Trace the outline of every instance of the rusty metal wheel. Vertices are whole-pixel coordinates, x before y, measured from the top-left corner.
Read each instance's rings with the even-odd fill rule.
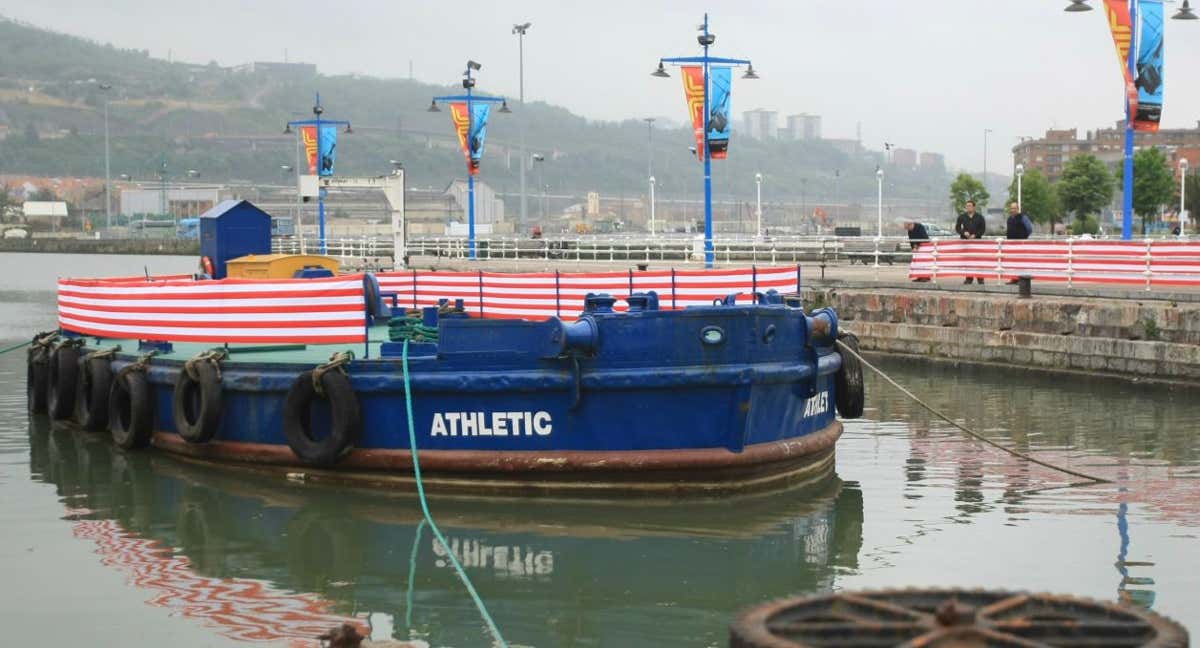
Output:
[[[950,589],[908,589],[792,598],[764,604],[742,613],[731,627],[730,648],[897,647],[950,648],[1066,648],[1098,646],[1108,648],[1187,648],[1189,639],[1186,630],[1176,622],[1143,609],[1075,597],[1002,591]]]

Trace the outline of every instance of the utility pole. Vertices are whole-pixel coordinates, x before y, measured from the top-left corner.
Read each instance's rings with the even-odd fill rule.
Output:
[[[520,200],[519,220],[517,226],[519,235],[527,216],[526,177],[526,165],[527,161],[525,123],[523,114],[518,116],[520,136],[520,166],[519,170]],[[523,57],[523,43],[524,37],[531,23],[527,22],[520,24],[513,24],[512,33],[518,35],[519,47],[519,104],[524,108]]]

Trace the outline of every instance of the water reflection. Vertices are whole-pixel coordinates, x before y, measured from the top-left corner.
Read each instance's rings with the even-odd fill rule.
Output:
[[[423,526],[415,500],[366,492],[323,489],[241,471],[227,471],[149,453],[122,453],[102,438],[33,419],[29,433],[31,473],[35,479],[54,484],[78,538],[94,543],[101,562],[123,573],[131,585],[148,590],[148,604],[167,607],[232,639],[261,641],[311,639],[326,627],[346,620],[357,623],[378,638],[423,639],[434,645],[478,645],[484,635],[478,616],[448,562],[446,551]],[[814,489],[725,502],[616,504],[505,500],[435,500],[432,505],[449,543],[510,640],[524,645],[706,645],[722,643],[731,615],[744,605],[792,593],[830,590],[838,572],[856,569],[862,543],[863,501],[858,485],[832,479]]]
[[[1195,422],[1200,419],[1200,403],[1194,388],[1141,384],[1080,375],[1062,376],[997,368],[883,359],[880,366],[916,394],[963,424],[1014,450],[1034,454],[1038,459],[1111,480],[1112,484],[1072,491],[1066,503],[1078,497],[1095,504],[1145,503],[1163,520],[1200,527],[1200,440]],[[867,383],[874,409],[866,415],[882,423],[875,423],[870,433],[908,437],[909,454],[903,465],[906,499],[920,499],[929,487],[953,487],[957,520],[964,521],[1000,505],[1015,521],[1031,507],[1051,507],[1057,512],[1071,511],[1062,498],[1034,498],[1032,493],[1081,481],[1008,455],[970,439],[871,375]],[[988,496],[990,490],[999,490],[999,497]]]

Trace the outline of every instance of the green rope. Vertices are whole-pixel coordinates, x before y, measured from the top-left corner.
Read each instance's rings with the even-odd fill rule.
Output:
[[[422,532],[426,524],[425,519],[422,519],[416,528],[414,540],[410,555],[408,584],[406,596],[405,628],[412,630],[412,606],[416,567],[416,563]]]
[[[402,367],[409,439],[415,480],[422,512],[433,533],[442,546],[477,607],[481,615],[486,622],[496,644],[503,648],[509,648],[499,630],[460,563],[433,519],[428,507],[424,491],[418,457],[408,364],[408,351],[409,341],[405,339],[402,351]]]
[[[404,317],[392,319],[389,323],[388,330],[389,341],[396,342],[411,340],[415,342],[438,342],[438,328],[423,325],[420,318]]]
[[[5,348],[0,350],[0,355],[23,348],[31,344],[31,341],[26,341]]]

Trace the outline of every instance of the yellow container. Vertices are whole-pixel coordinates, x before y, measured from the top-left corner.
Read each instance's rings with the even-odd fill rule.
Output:
[[[335,258],[319,255],[304,255],[271,254],[267,255],[248,255],[226,261],[227,274],[228,278],[271,279],[292,278],[295,273],[307,267],[318,267],[327,269],[336,274],[339,270],[339,262]]]

